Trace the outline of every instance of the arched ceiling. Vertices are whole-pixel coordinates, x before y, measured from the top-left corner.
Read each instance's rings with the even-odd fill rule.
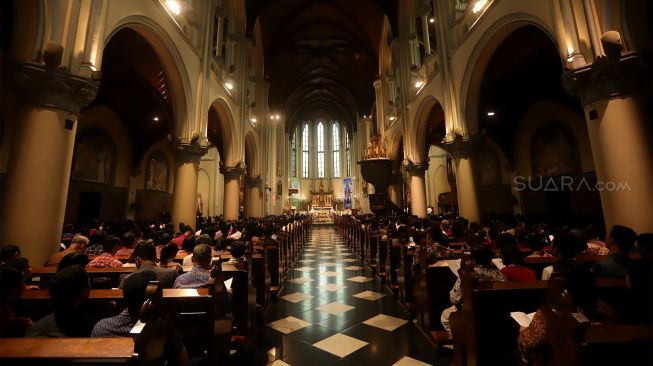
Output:
[[[372,83],[378,73],[379,40],[382,30],[383,18],[387,15],[396,30],[397,0],[247,0],[248,29],[251,30],[256,19],[260,18],[265,56],[265,74],[270,83],[269,102],[271,112],[284,115],[287,129],[306,119],[318,110],[328,113],[334,118],[346,124],[349,130],[355,129],[356,115],[369,114],[375,97]]]

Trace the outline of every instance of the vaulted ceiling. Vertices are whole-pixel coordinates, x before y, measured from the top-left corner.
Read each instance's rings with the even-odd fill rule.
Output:
[[[248,26],[250,30],[258,17],[261,23],[265,56],[265,74],[270,83],[269,102],[271,112],[284,115],[289,130],[295,125],[318,114],[327,115],[346,124],[350,130],[354,129],[357,115],[370,114],[374,98],[373,80],[378,76],[378,50],[384,15],[388,16],[392,24],[396,22],[397,0],[247,0]]]

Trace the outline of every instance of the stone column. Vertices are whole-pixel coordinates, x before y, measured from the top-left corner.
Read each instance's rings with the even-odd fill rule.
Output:
[[[201,158],[206,152],[206,148],[196,144],[181,144],[177,146],[176,157],[176,165],[174,186],[172,215],[173,223],[177,228],[180,222],[195,228],[196,223],[197,203],[197,189],[199,162]],[[205,205],[210,203],[204,202]]]
[[[81,108],[92,101],[98,89],[97,83],[56,68],[47,68],[37,63],[26,63],[16,67],[11,75],[13,84],[22,103],[16,106],[15,113],[10,114],[16,127],[7,170],[4,202],[2,210],[3,243],[19,245],[24,256],[28,258],[33,266],[42,266],[59,247],[65,212],[75,139],[77,118]]]
[[[426,170],[428,170],[428,162],[417,163],[413,163],[406,159],[404,166],[404,169],[408,172],[410,184],[411,202],[411,210],[413,215],[417,215],[419,217],[426,217],[427,211],[425,175]]]
[[[647,87],[645,80],[650,80],[646,73],[650,67],[646,59],[636,54],[621,56],[620,49],[611,53],[610,46],[604,42],[603,46],[609,56],[598,59],[592,64],[563,74],[563,82],[566,89],[581,98],[586,118],[598,184],[595,188],[600,191],[601,202],[607,231],[615,224],[626,225],[639,233],[653,231],[653,170],[651,159],[650,121],[647,112],[643,89]]]
[[[262,180],[260,175],[254,176],[254,177],[247,175],[245,183],[247,188],[246,197],[246,202],[245,213],[247,217],[260,218],[262,215],[261,211],[263,198],[261,192],[261,188]]]
[[[225,220],[237,220],[239,217],[239,195],[240,191],[239,180],[240,176],[245,173],[245,168],[241,165],[237,165],[233,167],[227,167],[223,165],[220,168],[220,172],[224,177],[223,216]]]
[[[445,145],[452,154],[454,159],[454,165],[456,177],[456,182],[459,212],[459,215],[467,219],[472,222],[480,222],[481,215],[476,187],[475,167],[476,165],[476,153],[478,149],[479,141],[478,137],[466,138],[466,139],[459,137],[452,142]]]

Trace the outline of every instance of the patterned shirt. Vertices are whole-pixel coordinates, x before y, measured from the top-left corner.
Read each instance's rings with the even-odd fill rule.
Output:
[[[174,283],[173,288],[198,288],[207,285],[209,281],[210,274],[210,270],[202,268],[200,265],[194,265],[191,271],[188,272],[177,277]]]
[[[122,267],[122,262],[118,260],[114,259],[111,253],[104,252],[94,259],[87,264],[87,268],[94,267]]]
[[[500,281],[505,282],[507,280],[504,274],[496,268],[487,268],[478,266],[473,269],[479,276],[479,281]],[[462,298],[461,281],[459,277],[450,293],[450,300],[452,304],[456,305],[462,303]]]
[[[101,244],[94,244],[87,247],[85,251],[86,255],[98,255],[102,254],[103,250],[103,248]]]
[[[125,309],[119,314],[113,317],[102,319],[95,324],[91,333],[91,337],[126,337],[130,336],[130,332],[136,322],[136,318],[132,318],[127,309]]]

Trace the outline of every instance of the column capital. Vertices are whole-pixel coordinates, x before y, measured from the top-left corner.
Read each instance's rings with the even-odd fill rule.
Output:
[[[455,159],[466,158],[474,157],[477,153],[481,144],[481,137],[478,135],[474,135],[465,137],[461,135],[457,134],[451,142],[447,142],[444,144],[447,151],[449,151]]]
[[[73,74],[66,70],[54,68],[47,68],[43,65],[32,62],[27,62],[14,65],[11,80],[14,88],[25,102],[36,105],[48,107],[65,111],[78,116],[81,109],[93,101],[99,88],[99,81],[83,78]]]
[[[408,159],[402,160],[402,167],[412,176],[423,176],[428,169],[429,164],[429,160],[427,157],[427,161],[415,163]]]
[[[382,86],[382,81],[379,77],[379,79],[375,79],[373,82],[373,87],[376,89],[380,89]]]
[[[178,162],[186,163],[190,163],[190,162],[198,164],[202,156],[206,155],[207,148],[198,144],[193,144],[179,143],[176,148],[175,154]]]
[[[260,187],[260,186],[262,182],[261,176],[259,175],[254,176],[246,175],[245,178],[245,182],[248,187]]]
[[[241,162],[236,165],[232,167],[225,166],[223,162],[220,162],[219,169],[220,173],[224,175],[225,179],[231,180],[240,178],[240,176],[246,172],[246,165]]]
[[[647,80],[647,70],[649,66],[643,56],[639,54],[634,53],[617,57],[602,57],[596,60],[593,64],[563,73],[562,79],[565,90],[569,93],[580,98],[583,106],[603,99],[612,99],[640,93],[647,83],[641,81]]]

